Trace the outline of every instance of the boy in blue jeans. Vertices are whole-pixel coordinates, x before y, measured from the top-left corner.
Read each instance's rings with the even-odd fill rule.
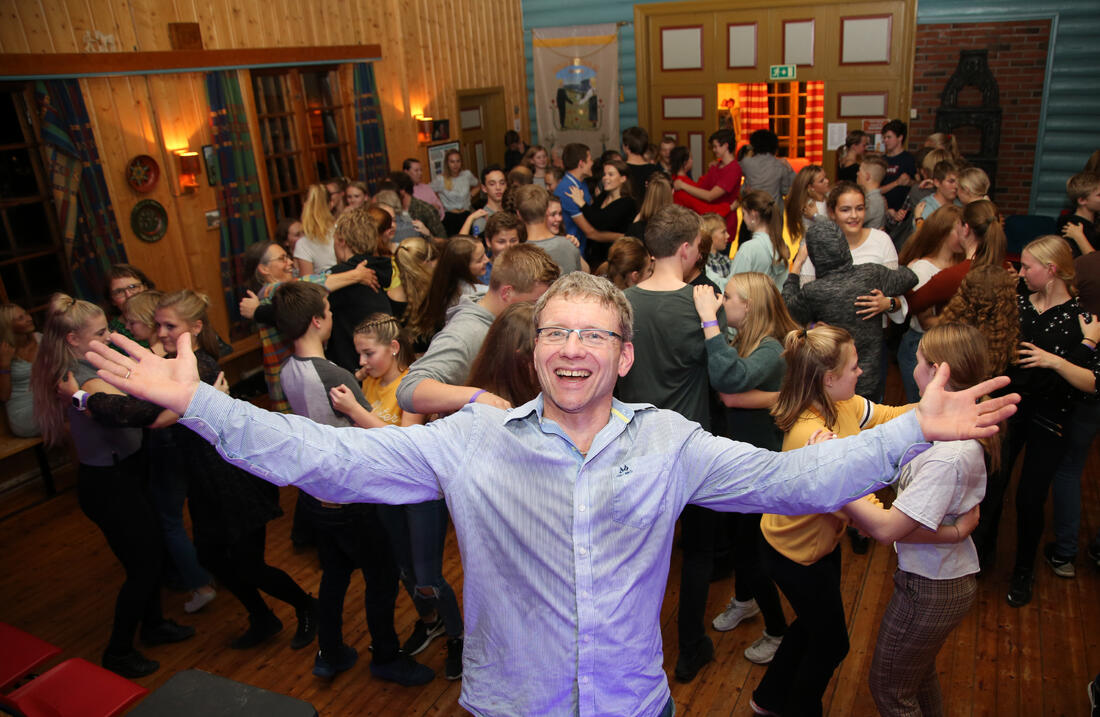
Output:
[[[303,504],[316,528],[318,552],[323,571],[318,597],[318,640],[320,646],[312,673],[326,679],[351,668],[359,658],[356,650],[342,641],[342,620],[344,599],[353,570],[361,569],[365,583],[366,620],[374,644],[370,670],[373,676],[407,686],[426,684],[434,678],[434,672],[401,652],[393,620],[399,577],[386,534],[373,504],[342,504],[322,502],[302,492]],[[286,282],[277,288],[273,297],[276,325],[283,337],[294,342],[294,353],[282,367],[281,382],[293,412],[325,425],[352,426],[350,418],[334,409],[328,396],[331,388],[344,384],[365,408],[370,408],[353,374],[324,358],[324,344],[332,330],[332,316],[324,287],[306,282]]]

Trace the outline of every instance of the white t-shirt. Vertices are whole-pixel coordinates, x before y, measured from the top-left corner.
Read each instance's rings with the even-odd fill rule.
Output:
[[[451,189],[447,189],[443,175],[437,175],[431,184],[431,188],[435,191],[446,211],[455,213],[470,211],[471,207],[471,200],[470,193],[473,187],[480,185],[477,179],[469,170],[463,170],[459,176],[450,178]]]
[[[334,266],[337,262],[334,250],[333,233],[330,232],[324,244],[303,236],[294,246],[294,258],[313,262],[313,273],[317,274],[326,272]]]
[[[986,489],[986,474],[983,448],[977,440],[937,442],[904,466],[895,485],[898,495],[892,506],[933,532],[942,524],[952,524],[957,517],[967,512],[984,498]],[[939,544],[895,543],[899,569],[931,579],[952,579],[979,572],[980,566],[973,541],[968,537],[959,543]]]

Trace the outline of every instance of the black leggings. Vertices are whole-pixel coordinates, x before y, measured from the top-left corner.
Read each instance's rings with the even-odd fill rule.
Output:
[[[134,637],[140,622],[148,629],[155,627],[163,621],[159,591],[163,548],[162,534],[156,514],[146,494],[144,454],[140,451],[113,466],[102,467],[80,464],[78,471],[78,502],[84,514],[98,526],[125,571],[125,579],[116,599],[114,622],[106,652],[112,655],[123,655],[133,650]]]
[[[312,598],[282,570],[265,563],[266,526],[262,526],[233,543],[197,542],[196,547],[200,561],[244,606],[253,620],[266,617],[270,610],[260,594],[260,590],[300,610],[309,606]]]

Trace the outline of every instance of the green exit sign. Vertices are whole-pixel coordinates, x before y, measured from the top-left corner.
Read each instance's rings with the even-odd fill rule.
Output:
[[[795,80],[797,75],[796,65],[771,65],[769,73],[769,80],[775,81],[778,80]]]

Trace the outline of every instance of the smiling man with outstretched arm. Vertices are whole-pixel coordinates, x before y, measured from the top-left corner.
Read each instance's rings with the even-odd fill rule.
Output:
[[[508,411],[478,404],[425,426],[363,430],[322,426],[300,417],[268,412],[199,384],[190,347],[181,340],[178,359],[164,360],[121,337],[112,337],[130,356],[99,345],[87,356],[111,385],[181,413],[181,422],[210,441],[226,459],[276,484],[295,484],[323,500],[406,504],[446,496],[463,557],[466,634],[461,704],[476,715],[549,714],[671,715],[673,707],[663,667],[659,616],[666,583],[676,518],[688,502],[719,510],[799,514],[830,511],[889,482],[906,448],[915,442],[983,437],[1014,412],[1017,395],[976,403],[981,396],[1008,383],[1002,376],[960,393],[945,392],[948,368],[943,365],[916,411],[860,435],[785,453],[773,453],[711,435],[674,412],[619,402],[611,396],[616,382],[633,365],[632,314],[629,303],[610,282],[578,272],[559,279],[536,304],[534,362],[543,392],[531,402]]]

